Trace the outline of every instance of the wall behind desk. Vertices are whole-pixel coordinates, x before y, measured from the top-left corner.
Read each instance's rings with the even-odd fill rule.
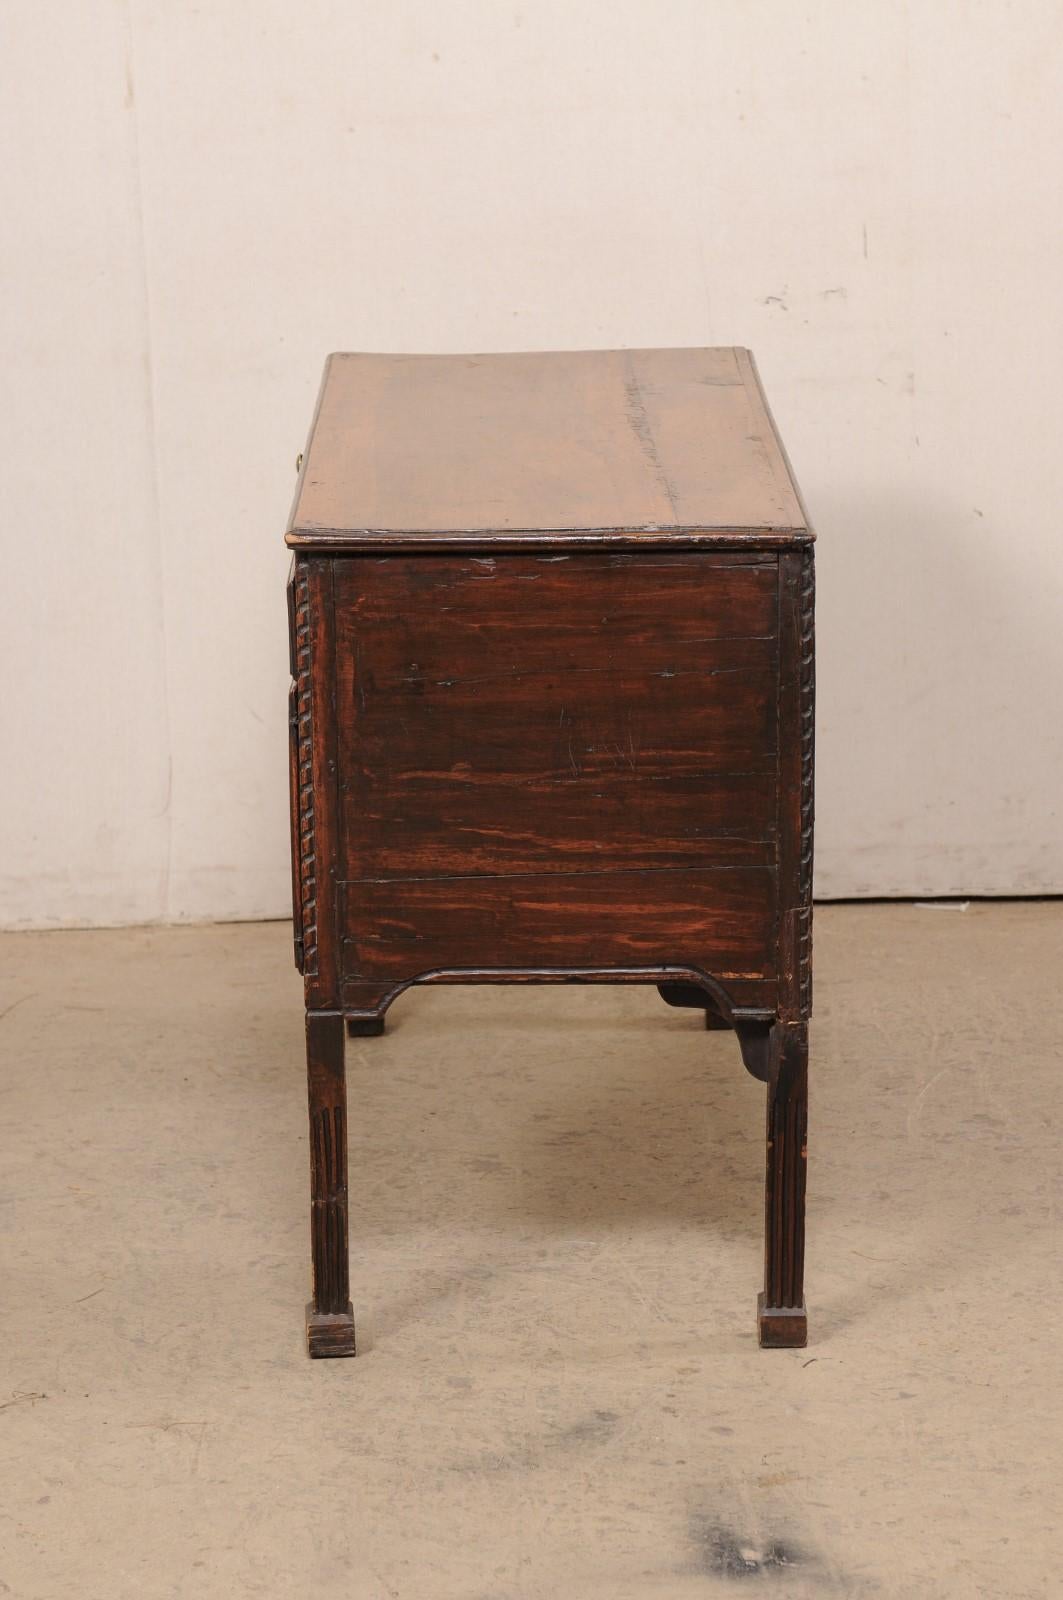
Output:
[[[197,7],[145,0],[8,1],[3,10],[3,282],[4,590],[0,920],[12,927],[286,915],[289,901],[283,524],[324,354],[333,348],[426,351],[729,343],[752,346],[820,535],[818,893],[838,895],[1062,892],[1063,473],[1062,294],[1063,29],[1054,3],[725,0],[372,0],[229,0]]]

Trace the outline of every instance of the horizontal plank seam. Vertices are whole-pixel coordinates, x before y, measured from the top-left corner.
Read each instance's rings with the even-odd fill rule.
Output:
[[[599,675],[618,676],[617,668],[611,665],[597,668],[574,668],[566,667],[529,669],[515,672],[477,676],[426,680],[419,676],[376,680],[373,692],[378,699],[383,693],[426,682],[429,687],[451,688],[500,682],[517,683],[530,679],[569,677],[580,675]],[[653,669],[644,669],[643,677],[669,680],[688,676],[711,677],[747,675],[752,676],[765,675],[769,668],[764,664],[716,668],[688,667]]]
[[[547,869],[508,873],[432,874],[420,876],[346,878],[338,881],[341,887],[372,884],[376,885],[429,882],[486,881],[525,879],[638,876],[666,874],[700,874],[735,871],[776,873],[774,862],[752,862],[719,864],[708,866],[688,865],[665,867],[627,868],[604,868],[569,871],[554,871]],[[758,841],[758,843],[771,844],[771,840]]]
[[[635,775],[637,769],[621,767],[605,771],[591,770],[575,774],[567,767],[538,770],[529,776],[513,777],[499,773],[486,773],[481,777],[472,777],[450,771],[439,772],[428,769],[412,769],[403,773],[404,781],[425,780],[429,782],[471,788],[480,787],[485,780],[505,787],[524,788],[544,781],[554,785],[561,779],[568,788],[577,777],[581,783],[617,782],[620,777],[627,781],[629,773]],[[675,783],[708,780],[727,780],[737,778],[774,778],[776,751],[768,748],[765,753],[765,767],[732,771],[711,769],[658,774],[637,772],[640,781]]]

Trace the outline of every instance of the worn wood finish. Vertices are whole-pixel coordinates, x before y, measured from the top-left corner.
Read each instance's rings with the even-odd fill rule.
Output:
[[[307,1321],[312,1354],[353,1354],[354,1328],[348,1296],[344,1037],[380,1034],[386,1009],[414,982],[653,982],[669,1003],[702,1009],[708,1028],[734,1028],[745,1067],[767,1085],[766,1266],[758,1320],[763,1345],[802,1344],[807,1025],[811,1004],[811,887],[814,694],[812,534],[747,351],[608,352],[514,357],[331,357],[286,539],[296,552],[289,586],[292,837],[296,959],[304,976],[312,1132],[314,1300]]]
[[[719,534],[768,549],[810,537],[807,520],[748,352],[740,349],[674,349],[448,356],[332,355],[328,362],[289,526],[288,543],[297,548],[372,548],[400,543],[404,548],[450,549],[486,534],[494,545],[515,534],[520,548],[567,533],[570,546],[583,541],[651,547],[676,539],[710,543]]]
[[[770,869],[734,870],[692,866],[674,870],[519,874],[501,879],[477,876],[360,882],[346,885],[340,912],[345,980],[405,982],[437,969],[512,968],[525,961],[543,967],[665,966],[687,946],[697,961],[726,987],[732,980],[770,976],[774,878]]]
[[[778,579],[776,564],[717,554],[701,556],[662,552],[654,559],[602,554],[537,558],[354,558],[336,563],[341,794],[349,879],[657,869],[708,860],[728,866],[775,866]]]

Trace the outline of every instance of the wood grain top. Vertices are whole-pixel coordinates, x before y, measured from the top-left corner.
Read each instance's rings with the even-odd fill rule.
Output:
[[[328,360],[285,539],[299,549],[433,549],[474,546],[711,544],[774,547],[808,542],[813,535],[749,353],[740,347],[471,355],[332,354]]]

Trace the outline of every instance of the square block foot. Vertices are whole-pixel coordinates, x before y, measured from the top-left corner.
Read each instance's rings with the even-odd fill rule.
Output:
[[[765,1297],[762,1292],[758,1297],[757,1319],[760,1347],[765,1348],[803,1348],[807,1342],[807,1318],[804,1304],[798,1307],[768,1307],[765,1303]]]
[[[365,1018],[348,1018],[346,1022],[346,1030],[349,1037],[375,1037],[383,1035],[385,1028],[385,1019],[381,1017],[369,1017]]]
[[[314,1358],[347,1357],[356,1355],[354,1318],[352,1306],[349,1302],[346,1311],[341,1313],[319,1313],[311,1301],[306,1307],[306,1320],[307,1342],[309,1355]]]

